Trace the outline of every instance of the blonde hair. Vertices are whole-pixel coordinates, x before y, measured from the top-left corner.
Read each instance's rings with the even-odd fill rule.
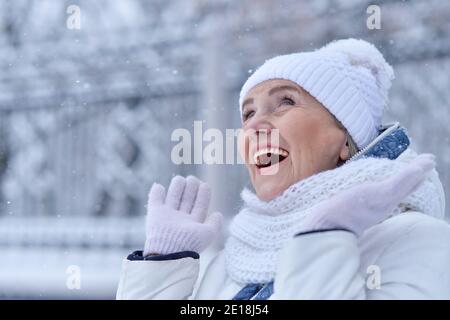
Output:
[[[353,138],[351,136],[348,131],[344,126],[335,116],[330,113],[336,122],[339,128],[344,131],[346,136],[347,142],[349,149],[350,158],[352,157],[359,152],[359,149]]]
[[[346,135],[347,139],[347,143],[349,148],[350,157],[352,157],[359,152],[359,150],[356,144],[353,139],[350,135],[346,129],[345,130]]]

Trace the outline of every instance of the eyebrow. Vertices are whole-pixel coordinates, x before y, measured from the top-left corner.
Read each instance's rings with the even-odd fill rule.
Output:
[[[295,91],[299,94],[301,94],[301,92],[295,87],[288,85],[279,85],[281,86],[277,86],[271,89],[268,94],[270,96],[275,93],[279,91],[286,90]]]
[[[241,109],[243,110],[246,104],[251,104],[255,101],[254,100],[253,98],[248,98],[243,102],[242,107]]]

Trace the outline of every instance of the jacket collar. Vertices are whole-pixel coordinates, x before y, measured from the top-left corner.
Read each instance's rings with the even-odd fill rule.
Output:
[[[347,161],[348,162],[356,160],[365,157],[387,158],[393,160],[398,158],[410,145],[410,141],[406,129],[399,124],[399,122],[394,122],[381,127],[379,131],[379,135],[367,146],[361,150]]]

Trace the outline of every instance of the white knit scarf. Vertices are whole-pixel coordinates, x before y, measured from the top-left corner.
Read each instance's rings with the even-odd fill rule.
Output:
[[[245,284],[250,283],[264,283],[274,280],[278,253],[285,243],[296,234],[299,226],[311,207],[342,191],[369,181],[379,181],[393,175],[402,168],[413,158],[414,154],[394,160],[371,158],[363,158],[346,164],[335,169],[321,172],[292,185],[276,198],[268,202],[262,201],[252,192],[245,188],[241,194],[244,204],[241,210],[232,220],[230,226],[230,235],[225,246],[226,267],[229,275],[236,282]],[[416,191],[405,199],[392,213],[393,215],[410,210],[416,210],[431,215],[438,215],[441,210],[436,187],[429,177]]]

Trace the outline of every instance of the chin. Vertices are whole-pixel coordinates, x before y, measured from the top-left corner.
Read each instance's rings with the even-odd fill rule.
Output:
[[[265,201],[270,201],[272,200],[282,193],[285,188],[280,188],[280,186],[276,185],[276,186],[268,184],[269,185],[264,185],[257,188],[255,188],[256,192],[256,194],[260,200]]]
[[[285,190],[290,186],[290,180],[285,177],[282,172],[279,172],[275,175],[260,175],[259,173],[255,173],[252,178],[252,183],[256,194],[259,199],[266,202],[272,200],[281,194]]]

